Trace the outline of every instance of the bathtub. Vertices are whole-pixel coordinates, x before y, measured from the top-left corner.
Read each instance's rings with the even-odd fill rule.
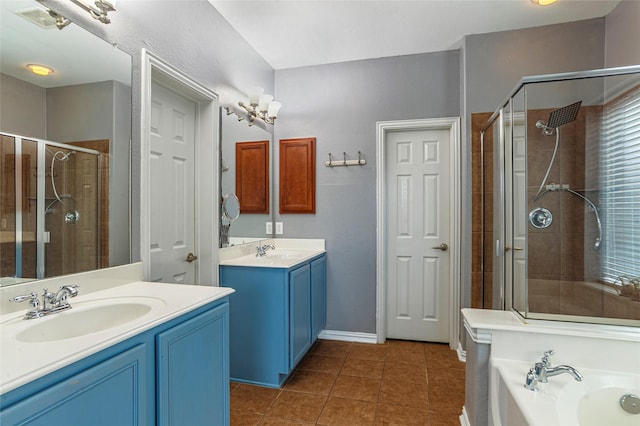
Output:
[[[537,425],[543,426],[562,425],[593,426],[640,426],[640,414],[631,414],[623,410],[620,404],[620,399],[623,395],[632,394],[640,396],[640,374],[624,373],[612,371],[575,367],[585,377],[580,383],[567,374],[550,377],[547,383],[539,383],[537,392],[526,389],[524,385],[526,374],[532,365],[527,362],[495,358],[491,360],[489,407],[489,424],[494,426]]]

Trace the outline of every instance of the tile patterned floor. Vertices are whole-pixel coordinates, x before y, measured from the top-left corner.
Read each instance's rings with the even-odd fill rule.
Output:
[[[231,383],[231,426],[267,425],[334,425],[345,426],[376,425],[423,426],[458,425],[464,401],[464,363],[458,361],[456,352],[449,349],[448,345],[405,341],[388,341],[383,346],[324,340],[319,340],[301,362],[281,389],[273,389],[237,383]]]

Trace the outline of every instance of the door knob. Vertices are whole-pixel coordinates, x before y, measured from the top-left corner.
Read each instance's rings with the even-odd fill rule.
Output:
[[[524,250],[523,248],[519,247],[513,247],[513,250],[516,251],[520,251]],[[505,251],[508,251],[512,250],[512,247],[508,245],[505,245]]]
[[[188,254],[185,260],[186,260],[186,262],[190,263],[198,259],[199,258],[192,253],[188,253]]]
[[[449,250],[448,249],[448,245],[445,243],[443,243],[438,246],[431,247],[434,249],[445,251]]]

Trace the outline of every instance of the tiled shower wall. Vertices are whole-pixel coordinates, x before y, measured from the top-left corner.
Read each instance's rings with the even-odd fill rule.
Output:
[[[593,244],[597,235],[597,227],[595,217],[583,200],[574,195],[564,192],[550,192],[532,202],[553,155],[555,136],[544,136],[535,125],[537,120],[546,121],[551,110],[529,110],[527,114],[528,212],[535,207],[545,207],[553,213],[554,220],[551,226],[545,229],[537,229],[528,224],[528,278],[535,280],[576,281],[597,281],[600,275],[599,266],[599,254]],[[492,308],[493,252],[493,169],[493,131],[485,132],[484,152],[481,151],[480,132],[487,123],[491,113],[472,114],[472,199],[473,203],[472,220],[472,307]],[[560,133],[559,150],[546,183],[570,184],[570,188],[585,194],[597,204],[598,167],[597,146],[600,107],[582,107],[577,120],[562,127]],[[536,311],[533,300],[544,300],[539,298],[530,298],[529,310]],[[482,252],[483,235],[485,255],[483,259]],[[529,288],[530,296],[535,289]],[[592,126],[587,132],[586,125]],[[484,183],[482,178],[484,166]]]

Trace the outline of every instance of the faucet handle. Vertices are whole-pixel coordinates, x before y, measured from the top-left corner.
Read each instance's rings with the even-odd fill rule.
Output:
[[[30,301],[36,300],[38,299],[38,295],[34,292],[33,292],[28,295],[24,295],[16,296],[13,298],[9,299],[9,301],[19,303],[17,302]]]
[[[551,365],[551,355],[555,354],[554,353],[554,350],[549,350],[544,352],[544,355],[542,359],[542,364],[546,367],[550,367]]]
[[[25,301],[29,301],[34,309],[34,310],[38,309],[39,305],[39,302],[37,293],[33,292],[28,295],[24,295],[16,296],[8,300],[11,302],[17,303]]]
[[[530,368],[527,374],[524,387],[529,390],[534,391],[538,391],[538,379],[534,368]]]

